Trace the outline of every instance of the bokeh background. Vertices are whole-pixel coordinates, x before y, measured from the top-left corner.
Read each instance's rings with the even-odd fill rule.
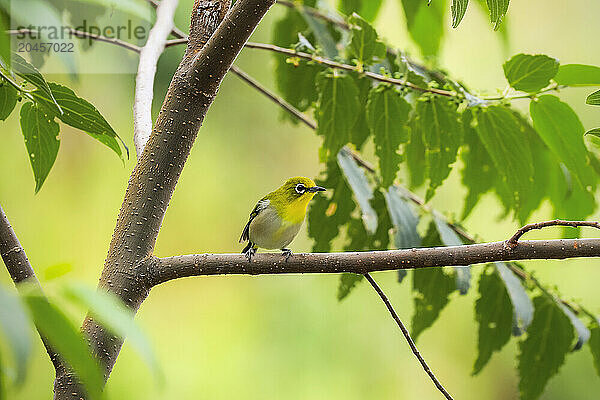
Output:
[[[336,300],[338,276],[190,277],[155,287],[136,318],[152,342],[167,378],[162,387],[126,341],[107,386],[108,399],[356,399],[441,398],[414,358],[384,306],[366,283],[359,286],[343,303]],[[232,75],[227,76],[205,121],[168,210],[155,250],[158,256],[205,252],[238,252],[238,236],[255,201],[291,175],[319,176],[318,151],[320,141],[311,130],[282,120],[279,108]],[[58,158],[42,190],[34,196],[34,181],[19,126],[18,112],[0,125],[0,200],[48,293],[70,280],[96,286],[135,156],[122,164],[113,153],[81,133],[62,126]],[[505,88],[501,64],[516,52],[549,54],[564,63],[600,64],[597,39],[600,2],[588,0],[512,0],[507,17],[509,44],[504,45],[481,10],[472,4],[459,28],[451,31],[449,14],[440,65],[474,89],[492,94]],[[475,287],[466,297],[456,294],[433,327],[422,335],[417,345],[441,380],[457,399],[517,399],[516,340],[511,341],[476,378],[470,375],[476,354],[477,326],[474,320]],[[134,76],[129,74],[81,74],[76,82],[67,75],[49,75],[47,80],[62,82],[96,105],[132,150]],[[565,298],[576,298],[597,314],[600,310],[600,260],[526,262],[543,283],[554,284]],[[567,362],[547,387],[542,399],[598,399],[600,386],[588,349],[567,355]],[[465,222],[466,229],[488,241],[505,239],[518,226],[503,213],[496,199],[487,195]],[[8,394],[14,400],[50,398],[54,373],[38,338],[32,335],[36,347],[25,386]],[[386,0],[375,26],[389,44],[419,55],[404,27],[404,17],[398,1]],[[274,88],[272,54],[247,49],[243,51],[236,63],[269,87]],[[407,324],[413,312],[409,279],[399,286],[393,272],[375,274]],[[460,214],[464,192],[456,169],[431,204],[451,216]],[[157,76],[155,107],[157,112],[183,49],[170,48],[162,56]],[[577,111],[587,129],[600,125],[600,112],[583,103],[588,90],[570,89],[559,95]],[[86,57],[94,62],[117,63],[135,56],[122,49],[102,44],[102,57],[91,51]],[[273,23],[285,10],[274,5],[253,36],[254,41],[269,42]],[[72,265],[71,272],[53,281],[44,281],[45,270],[64,263]],[[179,27],[187,28],[192,0],[180,0],[176,21]],[[291,246],[297,252],[312,249],[305,228]],[[550,215],[547,203],[531,219],[542,220]],[[558,237],[560,230],[549,230],[530,237]],[[7,272],[0,270],[0,284],[11,285]],[[70,314],[80,323],[85,313],[73,310]]]

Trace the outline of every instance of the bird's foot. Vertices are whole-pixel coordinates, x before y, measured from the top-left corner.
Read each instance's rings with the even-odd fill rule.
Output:
[[[256,254],[257,249],[254,247],[250,247],[244,254],[248,261],[249,262],[251,262],[252,257]]]
[[[293,254],[291,250],[287,248],[283,248],[282,250],[281,248],[282,254],[285,258],[286,263],[288,260]]]

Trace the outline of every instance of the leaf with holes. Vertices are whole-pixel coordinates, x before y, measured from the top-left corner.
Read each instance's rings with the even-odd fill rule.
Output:
[[[560,367],[564,363],[566,354],[570,351],[574,338],[573,328],[569,319],[563,312],[554,300],[546,294],[542,294],[534,299],[535,313],[528,331],[527,339],[519,344],[518,369],[520,378],[519,389],[522,400],[533,400],[539,398],[549,379],[557,373]]]
[[[556,59],[543,55],[517,54],[504,63],[503,67],[505,76],[510,86],[517,90],[533,93],[538,91],[549,85],[551,79],[555,77],[559,69],[559,63]]]
[[[319,101],[315,113],[317,124],[317,133],[324,138],[321,155],[321,159],[324,160],[335,158],[340,149],[352,140],[350,134],[361,108],[357,99],[359,92],[351,76],[347,75],[340,75],[335,72],[328,71],[318,75],[317,80],[317,90],[319,93]]]
[[[357,59],[357,65],[361,68],[365,65],[371,64],[375,60],[379,60],[384,58],[386,53],[386,47],[382,42],[378,40],[378,35],[374,28],[366,21],[357,14],[355,12],[349,19],[352,35],[350,43],[348,47],[350,58]]]
[[[427,201],[432,198],[436,190],[448,176],[451,170],[450,165],[456,161],[457,153],[462,140],[462,127],[458,119],[457,107],[455,103],[448,99],[440,96],[432,96],[420,100],[416,107],[417,119],[415,126],[422,136],[425,148],[426,170],[430,183],[426,196]]]
[[[20,113],[20,124],[31,165],[33,170],[36,184],[35,191],[36,193],[40,190],[50,171],[56,159],[60,143],[58,137],[59,129],[59,125],[54,121],[54,117],[49,115],[47,111],[34,103],[28,102],[22,106]]]
[[[487,268],[482,274],[479,281],[479,292],[480,296],[477,300],[475,306],[475,317],[479,325],[478,334],[478,355],[474,365],[472,374],[475,375],[479,373],[487,363],[494,352],[500,351],[509,340],[511,335],[511,330],[513,318],[513,305],[504,282],[495,268]]]
[[[83,131],[95,139],[104,144],[112,150],[123,160],[123,155],[117,139],[119,139],[126,150],[128,155],[128,148],[106,120],[92,104],[76,95],[72,90],[67,87],[50,82],[49,86],[56,101],[62,109],[64,113],[56,115],[62,122],[75,128]],[[51,112],[50,99],[45,92],[36,89],[32,94],[36,101],[46,106]]]

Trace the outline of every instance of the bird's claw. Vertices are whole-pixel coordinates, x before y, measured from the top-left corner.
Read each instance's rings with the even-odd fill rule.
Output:
[[[286,248],[284,248],[280,250],[282,250],[282,254],[285,258],[286,263],[288,260],[293,254],[291,250]]]
[[[248,249],[244,254],[248,261],[249,262],[251,262],[252,257],[256,254],[257,249],[253,247],[252,247]]]

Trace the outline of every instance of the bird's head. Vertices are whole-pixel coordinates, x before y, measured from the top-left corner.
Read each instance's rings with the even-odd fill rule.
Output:
[[[276,201],[289,205],[293,203],[302,203],[306,205],[314,196],[318,192],[327,190],[324,188],[316,185],[312,179],[304,177],[294,177],[288,179],[283,185],[274,192],[272,194]]]

